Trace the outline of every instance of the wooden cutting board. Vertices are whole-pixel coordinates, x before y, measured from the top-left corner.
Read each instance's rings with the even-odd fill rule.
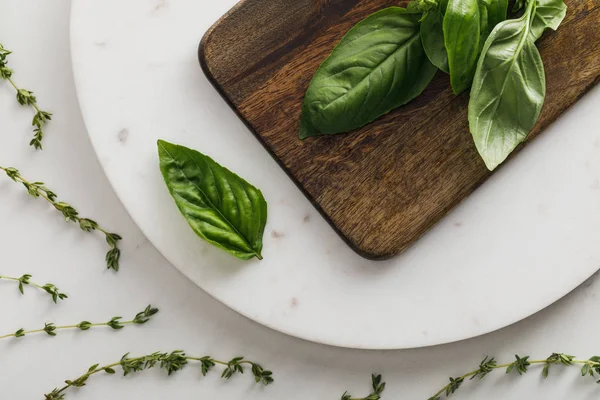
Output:
[[[398,1],[378,0],[244,0],[214,25],[204,36],[199,49],[199,58],[204,71],[215,87],[266,148],[347,243],[362,256],[372,259],[386,259],[403,251],[490,176],[476,150],[469,132],[467,118],[468,94],[455,97],[450,89],[448,76],[440,72],[422,96],[365,127],[349,134],[298,140],[298,133],[303,96],[312,76],[342,37],[353,25],[371,13],[388,6],[398,5]],[[566,20],[557,32],[547,32],[538,43],[544,61],[547,78],[547,98],[541,117],[530,138],[534,138],[600,80],[600,0],[566,0],[569,8]],[[565,135],[578,133],[565,131]]]

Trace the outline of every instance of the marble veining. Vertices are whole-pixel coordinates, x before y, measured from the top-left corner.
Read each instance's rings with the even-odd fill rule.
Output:
[[[127,140],[129,136],[129,130],[125,128],[122,128],[118,133],[117,138],[120,143],[124,144]]]

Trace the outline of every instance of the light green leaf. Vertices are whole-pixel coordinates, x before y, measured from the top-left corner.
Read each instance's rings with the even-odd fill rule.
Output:
[[[537,0],[536,10],[534,16],[531,26],[531,33],[536,40],[541,37],[545,30],[550,29],[557,30],[559,26],[565,18],[567,10],[567,7],[563,0]]]
[[[526,137],[538,119],[544,102],[546,89],[545,75],[542,60],[531,35],[530,24],[536,6],[531,2],[523,16],[515,20],[508,20],[499,24],[489,37],[484,47],[473,82],[469,107],[469,124],[477,149],[490,170],[495,169]]]
[[[303,106],[300,134],[300,139],[321,134],[336,134],[350,131],[363,126],[394,109],[410,101],[420,94],[431,81],[437,69],[426,56],[420,38],[420,13],[413,13],[399,7],[391,7],[375,13],[360,22],[348,32],[315,74],[307,90]]]
[[[179,209],[197,235],[203,239],[239,258],[246,260],[256,257],[261,260],[262,240],[267,218],[267,204],[260,190],[256,188],[232,172],[221,166],[210,158],[194,150],[159,140],[158,145],[160,168],[166,184]]]

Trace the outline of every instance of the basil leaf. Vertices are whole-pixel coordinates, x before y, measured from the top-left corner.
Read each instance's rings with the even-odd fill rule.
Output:
[[[517,12],[524,8],[525,2],[525,0],[516,0],[511,11],[513,12]]]
[[[350,30],[320,67],[313,78],[306,93],[303,106],[300,133],[300,139],[321,134],[334,134],[351,131],[367,124],[395,108],[407,103],[420,94],[431,81],[437,70],[425,54],[420,37],[420,13],[411,13],[401,7],[391,7],[375,13],[360,22]]]
[[[539,39],[546,29],[550,29],[557,30],[559,26],[565,18],[567,10],[567,7],[563,0],[537,0],[536,11],[531,26],[531,33],[535,40]]]
[[[485,2],[490,0],[480,0],[479,3],[480,27],[480,42],[479,40],[480,53],[487,39],[487,38],[491,32],[492,27],[490,26],[489,21],[488,8],[488,4]]]
[[[469,107],[469,124],[476,146],[486,165],[491,170],[495,169],[527,136],[539,117],[545,97],[546,85],[543,63],[531,33],[530,25],[535,9],[535,2],[530,2],[524,16],[515,20],[508,20],[498,25],[491,34],[484,47],[473,82]]]
[[[474,76],[478,58],[481,49],[480,44],[481,28],[479,0],[449,0],[443,22],[444,40],[448,55],[450,75],[453,92],[458,95],[470,87]]]
[[[508,5],[508,0],[487,0],[488,17],[489,31],[491,33],[495,26],[501,22],[505,21],[507,19]]]
[[[267,218],[267,204],[260,190],[256,188],[232,172],[221,166],[210,158],[194,150],[159,140],[158,145],[160,168],[166,184],[177,206],[195,233],[203,239],[245,261],[254,257],[261,259],[262,240]]]
[[[480,20],[480,53],[488,37],[497,24],[506,20],[508,9],[508,0],[479,0]]]
[[[428,12],[421,23],[420,33],[422,42],[425,52],[432,64],[441,70],[447,73],[449,72],[448,59],[448,54],[444,44],[443,21],[445,11],[447,4],[447,0],[443,0],[439,2],[439,7],[435,10]]]

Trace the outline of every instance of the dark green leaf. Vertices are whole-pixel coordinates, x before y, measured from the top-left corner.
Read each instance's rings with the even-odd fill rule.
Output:
[[[535,3],[531,2],[525,14],[519,19],[506,21],[499,24],[489,37],[484,47],[474,79],[469,106],[469,125],[477,148],[485,163],[490,170],[494,169],[507,158],[510,153],[525,139],[539,117],[545,97],[546,87],[543,63],[530,32],[530,22]]]
[[[488,27],[489,33],[494,29],[496,25],[506,20],[507,16],[508,6],[508,0],[484,0],[488,10]]]
[[[489,19],[488,12],[489,10],[485,0],[479,2],[480,30],[479,48],[480,47],[478,55],[479,56],[487,38],[493,28],[489,23]]]
[[[481,363],[480,363],[478,371],[469,379],[473,379],[477,378],[482,379],[495,369],[497,365],[497,363],[494,357],[490,358],[487,355]]]
[[[514,6],[513,4],[512,12],[517,12],[519,11],[523,8],[525,4],[525,0],[516,0]]]
[[[533,20],[531,24],[531,33],[536,40],[540,38],[546,29],[550,29],[557,30],[559,26],[565,18],[567,10],[567,7],[563,0],[537,0],[537,5]]]
[[[336,134],[350,131],[365,125],[396,108],[407,103],[420,94],[431,81],[437,69],[429,60],[424,51],[420,36],[420,13],[412,13],[401,7],[390,7],[375,13],[360,22],[349,31],[317,71],[308,88],[304,101],[299,135],[301,139],[321,134]]]
[[[437,9],[428,13],[427,14],[421,24],[420,33],[422,42],[425,52],[432,64],[441,70],[447,73],[449,72],[448,59],[448,54],[444,43],[443,20],[447,4],[447,0],[442,0]]]
[[[480,44],[481,36],[481,21],[479,0],[449,0],[443,22],[444,40],[448,55],[448,59],[450,75],[453,92],[456,94],[460,94],[471,86],[477,65],[477,61],[481,48]]]
[[[587,376],[590,371],[590,365],[588,364],[584,364],[581,370],[582,376]]]
[[[549,366],[547,363],[543,368],[542,372],[542,376],[545,380],[548,377],[549,373]]]
[[[447,386],[445,392],[447,397],[448,396],[456,392],[460,387],[464,381],[464,378],[460,377],[456,378],[449,378],[450,383]]]
[[[480,20],[480,49],[482,49],[487,39],[494,28],[501,22],[505,21],[507,17],[508,5],[508,0],[479,0]]]
[[[194,150],[159,140],[158,145],[161,171],[166,184],[178,207],[196,234],[205,240],[239,258],[246,260],[256,257],[261,259],[262,240],[267,218],[267,204],[261,192],[242,178],[218,164],[210,158]]]
[[[88,330],[91,328],[91,322],[87,321],[82,321],[77,325],[77,329],[78,328],[83,331]]]

